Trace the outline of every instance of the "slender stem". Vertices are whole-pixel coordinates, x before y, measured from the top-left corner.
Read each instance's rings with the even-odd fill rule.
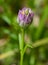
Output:
[[[21,51],[21,54],[20,65],[23,65],[23,53]]]
[[[23,55],[24,43],[24,31],[25,30],[21,29],[21,33],[19,35],[19,40],[20,52],[21,57],[20,61],[20,65],[23,65]]]
[[[28,46],[27,44],[24,48],[23,52],[23,56]]]

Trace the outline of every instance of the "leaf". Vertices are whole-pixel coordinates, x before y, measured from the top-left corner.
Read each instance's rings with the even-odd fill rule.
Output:
[[[43,30],[43,29],[45,25],[46,20],[48,16],[48,6],[46,6],[44,10],[44,12],[43,16],[41,20],[38,28],[35,35],[35,40],[39,39]]]
[[[35,64],[35,60],[36,60],[34,55],[32,55],[30,59],[30,65],[34,65]]]
[[[27,46],[31,48],[35,48],[43,45],[48,44],[48,38],[43,39],[39,40],[32,44],[27,44]]]
[[[16,51],[16,49],[14,50],[12,52],[12,50],[5,53],[1,55],[0,56],[0,60],[6,58],[6,57],[14,55],[15,51]]]
[[[11,25],[11,21],[8,16],[4,15],[3,14],[2,18],[4,21],[10,25]]]

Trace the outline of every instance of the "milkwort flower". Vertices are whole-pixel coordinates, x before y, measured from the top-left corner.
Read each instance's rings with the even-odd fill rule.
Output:
[[[32,10],[29,8],[23,8],[21,11],[20,9],[18,15],[17,20],[20,26],[24,27],[27,26],[32,22],[34,14]]]

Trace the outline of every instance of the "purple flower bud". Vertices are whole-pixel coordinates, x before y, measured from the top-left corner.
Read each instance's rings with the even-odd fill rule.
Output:
[[[24,27],[27,26],[32,22],[34,14],[30,8],[24,8],[21,10],[19,10],[18,17],[17,19],[20,26]]]

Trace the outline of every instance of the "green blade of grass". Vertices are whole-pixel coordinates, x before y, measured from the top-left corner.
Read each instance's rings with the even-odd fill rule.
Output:
[[[46,20],[48,16],[48,6],[46,6],[44,10],[44,12],[43,16],[41,20],[38,28],[35,35],[35,40],[39,39],[43,30],[43,29],[45,25]]]

